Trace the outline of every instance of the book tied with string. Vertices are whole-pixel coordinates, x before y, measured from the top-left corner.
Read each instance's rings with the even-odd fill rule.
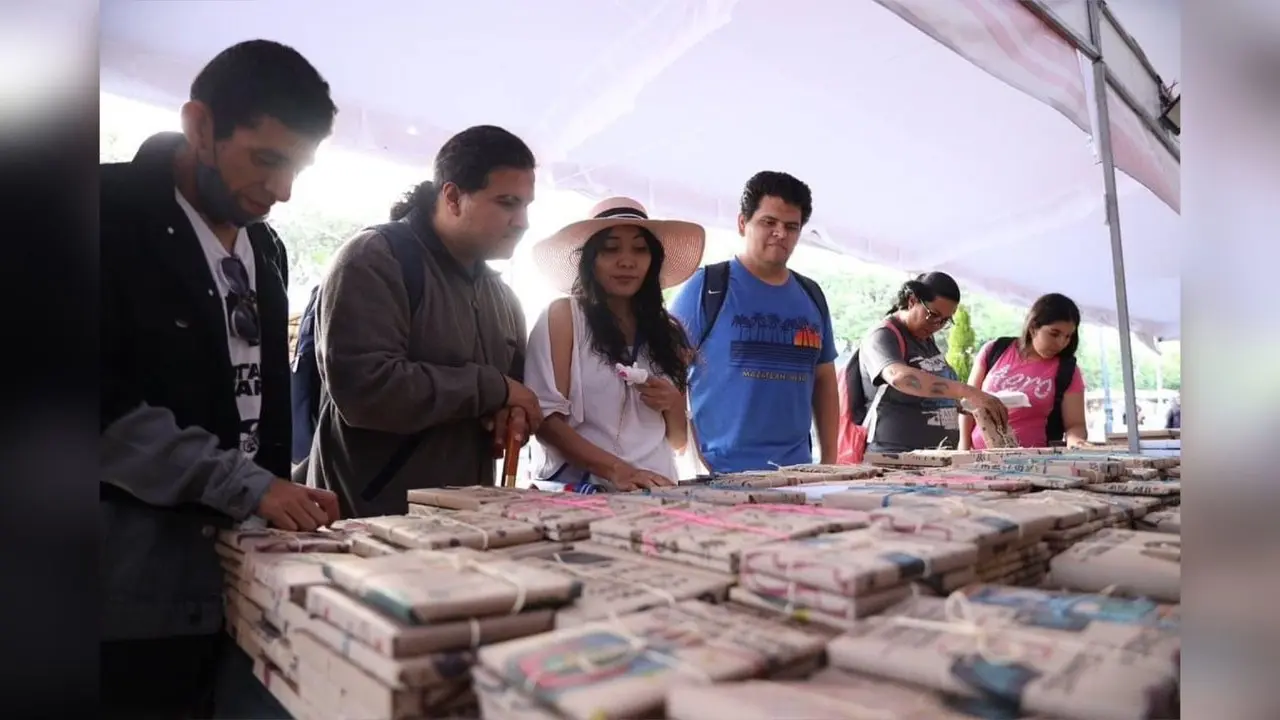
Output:
[[[684,601],[675,606],[664,606],[630,615],[482,648],[478,657],[487,672],[537,705],[574,720],[630,719],[661,716],[668,690],[677,686],[762,677],[797,663],[811,663],[821,657],[826,640],[822,635],[768,621],[735,610],[730,606]]]
[[[414,549],[437,549],[451,547],[469,547],[482,551],[536,542],[544,538],[545,532],[543,527],[535,524],[474,511],[448,511],[434,509],[426,512],[420,511],[406,516],[386,516],[367,518],[365,524],[374,537],[400,547]]]
[[[596,543],[577,543],[572,550],[557,553],[549,557],[528,560],[535,567],[580,581],[583,587],[582,594],[573,605],[561,608],[556,613],[555,624],[557,628],[577,626],[588,622],[636,612],[662,605],[673,605],[683,600],[724,601],[735,580],[734,576],[651,559]]]
[[[690,503],[687,507],[669,506],[597,521],[591,524],[593,542],[729,574],[737,574],[740,553],[745,549],[766,543],[867,527],[868,514],[857,511],[790,505],[752,505],[724,506]]]
[[[877,528],[869,528],[765,545],[744,550],[741,557],[738,591],[732,595],[736,602],[775,609],[792,618],[839,628],[847,627],[858,618],[883,610],[911,594],[910,581],[971,568],[977,561],[977,545],[908,535]]]
[[[522,560],[504,558],[498,559],[468,548],[453,548],[451,552],[412,550],[399,554],[326,565],[324,571],[333,584],[387,614],[408,623],[424,623],[517,613],[527,610],[555,608],[572,602],[581,592],[581,582],[532,567]]]
[[[1082,613],[1064,618],[1048,612],[1037,614],[991,602],[973,601],[957,594],[948,599],[912,598],[879,616],[867,618],[828,645],[828,657],[832,666],[959,695],[989,700],[1003,706],[1009,713],[1032,713],[1077,720],[1138,720],[1172,716],[1177,704],[1178,675],[1169,658],[1169,638],[1154,628],[1093,621]]]
[[[975,720],[981,718],[998,718],[1002,720],[1036,720],[1033,716],[1009,713],[1008,708],[991,702],[941,693],[917,686],[913,686],[826,667],[807,680],[783,682],[757,680],[702,686],[687,685],[673,688],[667,697],[667,717],[671,720],[776,720],[780,718],[816,718],[850,720]]]
[[[594,494],[590,495],[543,493],[539,496],[530,496],[500,504],[494,503],[483,506],[481,512],[492,513],[507,518],[531,523],[545,528],[546,536],[549,540],[568,541],[589,539],[591,523],[601,519],[619,517],[661,506],[663,502],[661,498],[637,494]]]
[[[1050,566],[1050,582],[1054,587],[1083,592],[1113,591],[1124,596],[1146,597],[1165,602],[1180,602],[1180,567],[1181,547],[1180,536],[1163,533],[1129,530],[1105,529],[1076,544],[1052,560]]]

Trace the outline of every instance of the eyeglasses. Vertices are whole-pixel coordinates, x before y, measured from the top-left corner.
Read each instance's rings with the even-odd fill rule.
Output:
[[[952,316],[944,316],[930,308],[925,302],[917,299],[919,303],[926,313],[926,321],[932,324],[938,325],[940,329],[949,326],[953,321]]]
[[[226,300],[229,326],[233,335],[242,339],[252,346],[259,345],[261,338],[256,293],[250,285],[247,269],[239,257],[231,256],[220,260],[220,267],[231,291]]]

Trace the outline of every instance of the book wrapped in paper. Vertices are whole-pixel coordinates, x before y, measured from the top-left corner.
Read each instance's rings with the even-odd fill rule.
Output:
[[[1152,532],[1180,535],[1180,509],[1168,509],[1148,513],[1136,524],[1136,529]]]
[[[986,446],[990,448],[1018,448],[1018,440],[1008,422],[1007,417],[1001,418],[994,416],[984,408],[976,408],[972,411],[972,415]]]
[[[597,521],[590,526],[596,542],[733,574],[737,572],[739,555],[744,549],[766,543],[865,527],[868,523],[867,514],[859,511],[788,505],[741,505],[732,507],[692,504],[684,508],[673,507],[654,508],[643,512]]]
[[[935,505],[924,504],[883,508],[867,512],[873,523],[886,524],[897,532],[950,541],[972,543],[978,546],[980,552],[985,547],[1038,538],[1043,535],[1052,524],[1052,519],[1039,516],[1030,519],[995,510],[972,507],[964,503],[948,503]]]
[[[1046,490],[1024,498],[1024,502],[1034,502],[1048,504],[1058,504],[1065,508],[1086,512],[1088,521],[1112,517],[1122,505],[1114,501],[1113,497],[1076,490]]]
[[[335,558],[333,553],[246,553],[242,566],[242,576],[262,584],[276,596],[286,596],[301,603],[306,586],[329,583],[324,569],[327,562],[343,562],[354,558],[347,556]]]
[[[725,487],[715,487],[691,485],[653,489],[644,491],[644,495],[662,500],[664,504],[675,504],[689,502],[699,502],[720,505],[761,504],[805,504],[807,499],[804,493],[790,490]]]
[[[1121,476],[1124,466],[1121,462],[1104,456],[1085,454],[1068,455],[1064,454],[1028,454],[1003,456],[994,465],[998,468],[1055,475],[1075,475],[1087,478],[1093,481],[1100,481]],[[976,463],[980,466],[988,463]]]
[[[1180,638],[1178,633],[1165,628],[1130,622],[1109,622],[1107,613],[1122,609],[1127,601],[1118,598],[1116,602],[1085,607],[1069,616],[1065,613],[1053,614],[1052,603],[1033,603],[1017,596],[1021,589],[1007,586],[985,584],[962,590],[946,599],[919,596],[907,599],[885,611],[882,617],[901,617],[928,620],[958,620],[985,630],[1023,629],[1051,640],[1056,637],[1063,643],[1117,650],[1114,659],[1122,667],[1145,666],[1176,680],[1179,669]]]
[[[946,464],[958,468],[983,463],[999,464],[1004,457],[1046,454],[1051,454],[1051,449],[1033,448],[1000,448],[988,447],[982,450],[947,450],[941,449],[912,451],[908,456],[920,458],[929,458],[946,460]]]
[[[336,588],[320,586],[309,588],[306,598],[306,608],[312,615],[333,626],[377,654],[393,658],[401,658],[474,648],[484,644],[499,642],[544,632],[553,628],[554,610],[531,610],[518,613],[417,625],[405,623],[361,602],[356,598]]]
[[[854,481],[877,476],[883,474],[883,469],[868,465],[799,464],[783,467],[782,470],[791,473],[804,473],[821,476],[821,479],[814,480],[814,482],[833,482]]]
[[[851,628],[858,619],[880,612],[910,596],[913,592],[909,585],[903,585],[854,597],[845,597],[816,588],[792,582],[782,581],[764,576],[753,576],[750,582],[731,588],[729,595],[731,602],[766,613],[778,620],[793,621],[806,626],[816,626],[841,631]]]
[[[487,505],[511,502],[517,499],[548,496],[553,494],[535,490],[528,490],[487,486],[464,486],[456,487],[412,489],[407,492],[407,503],[448,509],[476,511]]]
[[[366,519],[371,532],[378,538],[402,547],[420,549],[437,549],[449,547],[469,547],[480,551],[540,541],[544,535],[544,528],[535,524],[506,518],[498,515],[469,511],[451,511],[435,510],[430,512],[403,516],[385,516]]]
[[[900,586],[909,581],[974,565],[977,561],[977,546],[971,543],[940,540],[882,530],[878,527],[823,535],[784,542],[777,542],[742,550],[740,565],[740,581],[743,586],[768,595],[770,590],[752,586],[764,582],[769,587],[794,583],[846,598],[851,598]]]
[[[457,657],[458,662],[437,662],[433,659],[414,668],[422,678],[430,677],[439,681],[432,685],[409,687],[391,687],[337,651],[308,630],[303,629],[290,636],[298,656],[298,687],[301,694],[312,705],[330,717],[349,718],[380,718],[393,720],[437,716],[439,708],[465,704],[473,698],[470,691],[470,664]]]
[[[263,620],[252,620],[246,617],[234,615],[227,618],[232,631],[231,635],[244,652],[251,657],[262,657],[278,667],[290,678],[296,678],[299,661],[296,652],[286,635]]]
[[[533,566],[582,581],[583,592],[573,605],[557,610],[555,624],[557,628],[574,626],[614,616],[636,612],[661,605],[672,605],[684,600],[723,601],[736,579],[732,576],[663,562],[595,543],[581,543],[572,551],[559,553],[548,559],[530,559]]]
[[[1003,720],[1035,720],[997,703],[947,695],[922,688],[827,668],[805,682],[747,681],[706,686],[686,685],[675,687],[668,693],[667,714],[669,720],[775,720],[782,718],[808,718],[828,720],[975,720],[981,718],[999,718]]]
[[[484,507],[483,512],[498,514],[504,517],[528,522],[544,527],[547,539],[564,541],[589,538],[591,523],[596,520],[620,516],[661,506],[663,499],[639,494],[602,494],[586,495],[542,493],[542,497],[533,497],[499,505],[491,504]]]
[[[540,704],[536,700],[509,684],[481,665],[473,667],[473,688],[477,698],[481,715],[484,720],[562,720],[563,716]]]
[[[1130,521],[1142,517],[1147,513],[1160,507],[1164,501],[1164,498],[1154,496],[1096,493],[1092,491],[1093,485],[1086,489],[1070,491],[1067,494],[1080,498],[1087,498],[1092,502],[1104,505],[1110,508],[1109,512],[1103,515],[1122,515]]]
[[[1159,604],[1147,599],[1131,599],[1099,594],[1065,592],[984,584],[977,584],[963,589],[962,593],[971,604],[1001,607],[1014,612],[1020,624],[1070,630],[1077,627],[1084,627],[1091,623],[1109,623],[1153,629],[1172,637],[1180,637],[1181,623],[1180,607],[1176,605]]]
[[[293,626],[304,623],[309,618],[303,606],[295,601],[290,590],[273,590],[256,581],[241,579],[229,584],[223,590],[234,590],[261,612],[262,620],[282,632],[286,632]],[[247,618],[252,615],[247,611],[242,611]]]
[[[292,678],[284,674],[281,669],[268,663],[259,661],[255,662],[254,671],[255,675],[263,685],[281,704],[294,720],[322,720],[327,716],[314,708],[302,698],[296,683]]]
[[[842,490],[823,495],[820,502],[825,507],[865,510],[869,510],[899,504],[911,504],[924,500],[954,498],[960,499],[971,498],[1003,498],[1008,497],[1007,493],[993,491],[971,490],[913,485],[864,485],[845,486]]]
[[[326,572],[332,582],[355,596],[406,623],[425,623],[504,614],[515,614],[527,610],[558,607],[573,601],[582,592],[580,582],[530,566],[522,560],[486,558],[484,553],[456,548],[451,552],[412,550],[400,554],[326,565]]]
[[[559,541],[539,541],[532,543],[502,548],[489,551],[489,554],[514,559],[538,557],[543,558],[553,557],[556,553],[564,552],[574,549],[574,543]]]
[[[1087,478],[1068,474],[1058,475],[1007,469],[999,465],[977,464],[959,468],[930,469],[919,471],[923,474],[946,477],[952,473],[957,473],[962,477],[971,477],[975,476],[992,480],[1009,480],[1027,482],[1032,490],[1039,489],[1072,489],[1085,487],[1088,483]]]
[[[1108,493],[1120,495],[1161,496],[1180,494],[1180,482],[1171,480],[1129,480],[1127,481],[1098,483],[1087,486],[1088,491],[1099,493]]]
[[[978,576],[975,568],[970,567],[951,571],[913,581],[912,585],[918,594],[931,594],[945,596],[958,589],[978,581]]]
[[[944,455],[918,452],[899,453],[879,452],[866,452],[864,458],[864,464],[885,468],[915,468],[944,467],[952,464],[951,458]]]
[[[793,482],[790,475],[771,470],[767,471],[745,471],[733,473],[723,473],[714,475],[709,487],[750,488],[771,488],[784,487],[795,484],[799,484],[798,480]]]
[[[1047,567],[1047,562],[1050,557],[1049,547],[1044,543],[1035,543],[1018,549],[1001,553],[978,565],[975,569],[980,580],[984,582],[995,582],[1016,574],[1025,569],[1036,568],[1043,574]]]
[[[966,469],[948,469],[944,470],[898,470],[879,477],[869,478],[861,482],[868,485],[884,485],[929,486],[960,490],[976,490],[997,491],[1007,493],[1021,493],[1029,491],[1032,487],[1031,482],[1023,478],[997,474],[991,475]]]
[[[403,551],[403,547],[397,546],[377,538],[370,534],[356,532],[350,534],[350,552],[354,555],[366,558],[397,554]]]
[[[467,677],[475,655],[470,651],[444,651],[398,658],[388,657],[359,642],[353,642],[352,637],[332,624],[320,621],[313,621],[305,626],[296,628],[288,635],[298,648],[306,646],[296,641],[298,634],[304,634],[323,645],[328,652],[344,659],[378,682],[382,686],[392,690],[438,688]],[[307,659],[300,654],[300,662]]]
[[[639,613],[482,648],[479,653],[481,663],[500,680],[564,716],[580,720],[629,719],[660,716],[667,692],[674,686],[760,677],[778,669],[822,656],[823,636],[742,614],[727,606],[685,601],[675,606],[664,606]]]
[[[1085,592],[1099,592],[1110,590],[1122,595],[1148,598],[1166,602],[1180,602],[1180,537],[1169,534],[1128,530],[1104,529],[1052,559],[1051,564],[1051,582],[1054,587]]]
[[[1145,720],[1156,717],[1170,717],[1176,706],[1178,678],[1164,663],[1149,659],[1141,649],[1127,650],[1091,642],[1063,631],[1046,631],[1004,622],[974,611],[954,596],[948,600],[911,598],[912,613],[869,617],[828,645],[828,659],[833,666],[960,695],[997,701],[1012,711],[1081,720]]]
[[[281,552],[344,553],[348,551],[349,543],[346,533],[340,531],[294,532],[268,528],[246,529],[224,530],[219,532],[219,542],[242,552]]]

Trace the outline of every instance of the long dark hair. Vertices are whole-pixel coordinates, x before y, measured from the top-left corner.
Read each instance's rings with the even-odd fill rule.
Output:
[[[1072,333],[1071,339],[1059,356],[1074,356],[1079,346],[1079,330],[1081,315],[1077,305],[1067,296],[1057,293],[1051,293],[1042,296],[1036,300],[1028,312],[1020,340],[1020,349],[1025,350],[1031,345],[1034,334],[1039,328],[1059,322],[1069,322],[1075,325],[1076,331]]]
[[[405,218],[412,210],[419,209],[421,214],[425,214],[429,217],[433,214],[436,200],[438,194],[437,189],[433,182],[429,180],[417,184],[397,200],[390,210],[389,219],[394,222]]]
[[[638,290],[631,300],[639,337],[643,339],[654,368],[670,378],[680,392],[687,391],[689,360],[693,350],[682,327],[665,309],[659,278],[665,256],[663,246],[649,230],[639,228],[651,255],[650,267]],[[580,249],[577,275],[571,294],[582,308],[591,337],[592,350],[612,363],[632,364],[635,360],[615,317],[607,304],[604,290],[594,276],[595,261],[610,234],[608,229],[595,233]]]
[[[887,316],[909,308],[909,299],[914,296],[919,302],[932,302],[937,296],[959,303],[961,299],[961,294],[957,283],[950,275],[940,272],[931,272],[918,275],[914,279],[906,281],[899,290],[893,305],[885,314]]]

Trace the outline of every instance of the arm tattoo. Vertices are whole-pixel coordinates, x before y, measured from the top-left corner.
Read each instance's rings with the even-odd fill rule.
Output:
[[[940,397],[946,397],[948,390],[948,383],[941,381],[935,381],[930,386],[930,392],[933,396]]]
[[[923,391],[923,385],[920,379],[913,373],[911,374],[906,374],[902,381],[902,385],[908,388],[918,391]]]

